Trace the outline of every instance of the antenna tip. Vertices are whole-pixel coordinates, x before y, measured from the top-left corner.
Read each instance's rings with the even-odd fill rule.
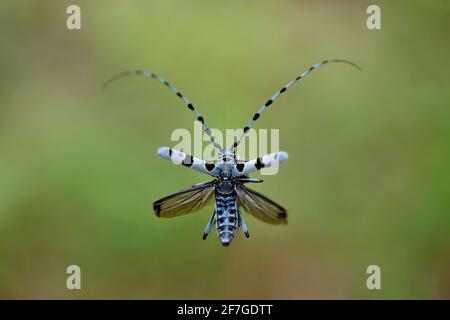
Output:
[[[360,71],[362,71],[362,68],[357,64],[349,60],[341,59],[329,59],[331,60],[327,60],[325,61],[332,62],[339,62],[348,64],[354,67]]]

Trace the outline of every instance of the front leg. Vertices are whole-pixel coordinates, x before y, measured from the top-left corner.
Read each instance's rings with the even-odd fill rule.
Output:
[[[214,177],[218,176],[220,171],[218,167],[213,163],[206,162],[206,161],[192,156],[180,151],[178,151],[168,147],[160,147],[157,152],[160,157],[170,160],[177,165],[181,164],[187,167],[189,167],[197,171],[210,175]]]
[[[283,151],[275,152],[252,160],[246,161],[242,163],[237,163],[233,169],[233,173],[232,173],[234,177],[245,175],[254,172],[263,168],[268,168],[273,165],[281,163],[288,159],[288,153]]]

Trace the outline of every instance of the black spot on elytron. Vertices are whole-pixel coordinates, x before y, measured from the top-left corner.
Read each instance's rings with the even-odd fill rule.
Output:
[[[242,172],[245,166],[245,164],[243,163],[238,163],[236,166],[236,168],[238,172]]]
[[[265,106],[267,107],[273,103],[274,102],[270,99],[266,102]]]
[[[194,108],[191,102],[190,104],[189,102],[188,107],[190,110],[194,110]]]
[[[313,66],[309,69],[309,73],[310,72],[316,68]]]
[[[175,93],[177,94],[177,96],[181,98],[182,96],[183,95],[179,92]]]
[[[255,115],[253,117],[253,121],[256,121],[260,116],[260,114],[259,113],[255,113]]]
[[[261,162],[261,158],[257,158],[255,166],[257,170],[262,169],[260,168],[264,168],[265,165]]]
[[[173,152],[173,151],[170,147],[169,149],[169,157],[171,157]]]
[[[205,166],[208,171],[212,171],[215,167],[215,164],[213,163],[206,163]]]
[[[203,124],[204,122],[204,118],[201,116],[200,116],[196,119],[199,121]]]
[[[236,140],[233,144],[233,148],[236,148],[238,144],[238,143]]]
[[[303,76],[298,76],[296,79],[296,81],[300,80],[302,77]]]
[[[166,81],[164,81],[164,83],[166,86],[170,86],[170,84]]]
[[[243,129],[244,133],[248,131],[250,128],[247,126]]]
[[[150,74],[152,78],[156,78],[156,74],[152,73],[150,73]]]
[[[287,90],[286,87],[283,87],[280,91],[280,93],[282,93]]]
[[[183,165],[189,167],[193,165],[193,157],[190,155],[186,155],[186,157],[182,162]]]

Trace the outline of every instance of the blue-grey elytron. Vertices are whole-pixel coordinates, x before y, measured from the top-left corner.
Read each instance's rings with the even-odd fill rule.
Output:
[[[357,65],[350,61],[338,59],[330,59],[314,65],[307,70],[300,74],[272,96],[253,116],[245,127],[239,138],[228,148],[223,148],[216,140],[204,119],[190,101],[179,91],[167,81],[152,72],[141,70],[131,70],[123,72],[113,77],[105,83],[104,88],[113,81],[126,76],[139,75],[155,79],[165,85],[175,94],[182,99],[188,108],[193,111],[197,119],[202,125],[205,133],[218,151],[218,159],[214,161],[206,161],[168,147],[162,147],[157,150],[158,155],[175,163],[183,165],[213,177],[212,181],[196,184],[189,188],[167,196],[154,202],[153,206],[155,215],[159,217],[174,217],[190,213],[201,209],[211,200],[215,199],[215,206],[203,233],[203,240],[207,237],[214,223],[222,246],[229,246],[238,228],[242,228],[245,236],[249,238],[249,233],[242,214],[241,208],[258,219],[270,224],[287,224],[287,211],[283,207],[264,195],[243,185],[249,183],[261,183],[261,179],[250,178],[249,174],[272,165],[284,162],[289,158],[287,152],[276,152],[248,161],[239,161],[235,151],[245,135],[264,110],[271,105],[282,94],[293,85],[314,70],[325,64],[337,62],[346,63],[360,69]]]

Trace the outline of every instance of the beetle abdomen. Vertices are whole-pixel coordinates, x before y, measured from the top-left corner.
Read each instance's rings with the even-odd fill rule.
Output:
[[[235,195],[234,188],[231,189],[229,193],[225,193],[221,192],[221,187],[228,187],[219,185],[219,187],[216,191],[216,226],[219,238],[223,246],[227,246],[230,244],[238,227],[237,211],[236,204],[236,200]],[[227,188],[222,189],[224,192]]]

